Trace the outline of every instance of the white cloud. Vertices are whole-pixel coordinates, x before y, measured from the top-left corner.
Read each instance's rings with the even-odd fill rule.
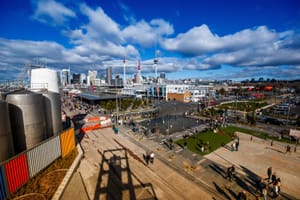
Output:
[[[137,57],[139,53],[137,49],[133,46],[125,42],[118,24],[113,20],[105,13],[101,7],[94,9],[90,8],[85,4],[81,4],[80,7],[81,12],[88,17],[88,23],[83,25],[79,28],[72,30],[66,31],[63,33],[70,38],[71,43],[75,45],[71,51],[76,54],[84,56],[91,58],[89,62],[96,61],[104,55],[114,57],[122,57],[125,55]]]
[[[207,25],[203,25],[199,27],[195,27],[189,30],[188,32],[184,33],[178,34],[176,38],[164,39],[166,40],[162,41],[162,45],[165,49],[178,52],[185,54],[192,55],[200,55],[207,52],[211,52],[221,48],[220,39],[217,35],[213,35],[209,29]]]
[[[53,0],[43,0],[37,2],[35,13],[34,12],[33,18],[43,23],[48,23],[52,25],[61,25],[65,23],[69,18],[73,18],[77,15],[70,9],[66,7],[62,4]]]
[[[179,52],[183,54],[193,56],[197,56],[202,55],[208,53],[214,53],[222,51],[232,51],[239,50],[243,48],[247,48],[249,46],[260,46],[263,44],[271,44],[278,39],[278,35],[272,31],[268,30],[266,27],[262,26],[255,29],[246,29],[236,33],[232,35],[226,35],[222,37],[212,33],[207,25],[204,24],[198,27],[194,27],[185,33],[178,34],[177,38],[166,39],[162,41],[162,45],[165,49],[174,51]]]
[[[193,28],[185,33],[178,34],[177,37],[162,41],[162,46],[167,50],[175,51],[187,56],[193,57],[201,55],[205,58],[199,59],[198,70],[219,68],[223,64],[242,67],[265,66],[295,65],[299,65],[300,61],[300,54],[298,53],[300,49],[300,36],[291,31],[287,31],[280,33],[275,32],[274,30],[270,30],[264,26],[257,27],[253,29],[246,29],[230,35],[226,35],[221,37],[212,33],[207,25],[201,25],[203,26]]]
[[[83,14],[87,16],[89,20],[88,24],[83,26],[82,29],[86,30],[86,36],[90,38],[88,39],[95,40],[110,40],[114,42],[115,43],[119,43],[123,40],[122,39],[120,35],[120,30],[118,24],[114,21],[105,13],[101,7],[99,7],[95,10],[89,7],[85,4],[81,4],[80,9]]]
[[[265,26],[261,26],[250,29],[246,29],[231,34],[220,36],[212,32],[206,24],[192,28],[184,33],[180,33],[172,37],[174,33],[173,25],[163,19],[153,19],[149,21],[135,19],[129,8],[123,5],[122,9],[126,15],[133,18],[129,20],[129,25],[121,25],[114,20],[100,7],[92,8],[85,4],[80,4],[77,15],[62,4],[53,0],[37,2],[34,17],[40,21],[60,25],[79,16],[83,15],[87,20],[82,24],[68,30],[63,30],[63,34],[68,37],[71,47],[66,47],[53,41],[35,41],[0,39],[0,77],[4,69],[17,68],[36,59],[58,68],[65,67],[71,64],[78,72],[93,68],[98,69],[104,69],[111,66],[121,73],[123,65],[122,59],[125,54],[127,58],[128,73],[137,73],[137,60],[140,56],[139,47],[145,55],[149,48],[153,52],[153,47],[157,45],[161,52],[159,56],[158,72],[180,72],[186,70],[197,70],[201,71],[221,68],[223,64],[234,66],[245,67],[244,73],[264,72],[265,66],[278,68],[283,65],[291,65],[288,69],[280,69],[281,74],[300,75],[294,71],[299,70],[300,60],[300,35],[290,30],[283,32],[278,32],[269,29]],[[141,60],[142,73],[154,73],[153,59]],[[230,74],[231,78],[238,74]],[[170,57],[163,57],[164,53]],[[171,57],[175,55],[184,57]],[[258,70],[251,71],[250,68]]]
[[[155,45],[162,37],[162,36],[171,34],[174,32],[173,27],[172,25],[165,21],[161,19],[153,19],[149,23],[143,20],[140,21],[134,24],[130,25],[122,30],[122,35],[128,42],[132,42],[136,44],[138,44],[144,47],[150,47]]]

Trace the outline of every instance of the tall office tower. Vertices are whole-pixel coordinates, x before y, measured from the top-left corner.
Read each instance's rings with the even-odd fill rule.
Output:
[[[81,85],[82,83],[86,83],[86,78],[87,78],[85,73],[81,73],[80,76],[80,81]]]
[[[112,85],[112,67],[108,67],[106,70],[106,82],[108,85]]]
[[[97,71],[95,70],[89,70],[88,72],[87,85],[90,86],[92,82],[96,79],[97,75]]]
[[[61,74],[61,82],[62,86],[65,86],[71,83],[71,76],[70,69],[62,69]]]
[[[70,81],[74,84],[80,84],[80,74],[78,73],[73,73],[72,77],[72,81]]]

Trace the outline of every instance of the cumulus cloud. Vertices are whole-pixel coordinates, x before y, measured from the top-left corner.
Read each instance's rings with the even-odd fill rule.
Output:
[[[87,63],[95,62],[100,60],[101,56],[122,57],[125,55],[134,56],[135,58],[139,54],[137,49],[133,45],[126,43],[123,36],[118,23],[117,23],[107,15],[101,7],[94,9],[91,8],[85,4],[81,4],[80,9],[83,15],[87,16],[89,22],[76,29],[72,30],[64,31],[64,34],[70,38],[70,42],[75,46],[71,51],[76,54],[84,56],[87,56],[92,59]]]
[[[89,20],[88,24],[83,26],[82,29],[83,29],[88,33],[86,33],[89,38],[89,39],[93,40],[94,39],[99,40],[103,39],[108,40],[110,40],[116,43],[120,43],[122,39],[120,35],[120,30],[118,24],[113,20],[105,13],[101,7],[99,7],[95,10],[94,10],[85,4],[81,4],[80,9],[82,13],[83,14],[87,16]]]
[[[148,47],[156,45],[155,44],[162,36],[171,34],[174,32],[173,27],[172,25],[165,21],[161,19],[153,19],[149,23],[143,20],[140,21],[134,24],[130,25],[122,30],[122,34],[125,39],[129,42],[134,42],[132,43],[138,44],[144,47]]]
[[[58,68],[63,68],[71,65],[78,71],[82,72],[89,69],[96,69],[103,70],[107,67],[113,67],[117,72],[122,73],[122,59],[125,54],[128,59],[127,64],[127,73],[137,73],[137,59],[141,57],[140,53],[146,54],[148,50],[153,51],[156,44],[162,53],[159,57],[158,72],[180,72],[186,70],[195,70],[202,71],[222,68],[223,65],[242,67],[246,76],[252,75],[256,77],[255,73],[263,73],[267,67],[278,70],[285,75],[299,75],[299,71],[300,61],[300,34],[290,30],[282,32],[277,32],[265,26],[261,26],[242,30],[235,33],[220,36],[210,30],[209,26],[205,24],[192,28],[184,33],[176,33],[172,24],[164,19],[154,19],[147,21],[143,19],[136,19],[130,9],[124,3],[119,5],[124,14],[124,18],[128,24],[120,24],[109,16],[101,7],[90,7],[86,4],[78,4],[77,14],[64,5],[53,0],[43,0],[36,3],[36,8],[33,18],[39,21],[54,25],[61,25],[69,20],[76,20],[78,16],[83,16],[86,21],[82,20],[80,25],[75,24],[72,28],[65,29],[61,32],[69,39],[69,46],[64,46],[54,41],[40,41],[16,40],[0,38],[0,76],[4,69],[20,69],[24,64],[36,59]],[[154,73],[153,59],[148,56],[146,60],[141,59],[142,73]],[[241,74],[226,74],[226,77],[241,77]],[[216,78],[225,76],[225,74],[219,74]],[[279,76],[275,73],[269,76]],[[280,66],[289,66],[284,69]],[[164,54],[170,57],[162,56]]]
[[[36,7],[35,14],[34,12],[33,18],[43,23],[45,23],[53,25],[61,25],[65,23],[69,18],[73,18],[77,15],[70,9],[66,7],[62,4],[53,0],[43,0],[37,2]]]
[[[185,33],[178,34],[176,38],[169,38],[162,41],[162,46],[167,50],[174,51],[190,57],[196,57],[201,55],[205,58],[199,60],[199,70],[208,69],[220,68],[221,65],[225,64],[242,67],[265,66],[296,65],[299,65],[300,61],[300,54],[298,53],[300,49],[300,36],[293,32],[289,31],[278,33],[276,31],[268,29],[266,26],[262,26],[251,29],[246,29],[230,35],[226,35],[221,37],[212,33],[207,25],[201,25],[201,26],[193,28]]]
[[[185,33],[178,34],[177,38],[172,38],[166,39],[162,41],[162,45],[165,49],[178,52],[186,55],[193,56],[197,56],[209,53],[215,53],[223,51],[234,51],[249,47],[249,46],[260,46],[267,43],[269,44],[277,39],[278,39],[278,35],[264,26],[259,27],[255,29],[246,29],[231,35],[226,35],[222,37],[212,33],[207,25],[204,24],[198,27],[194,27]]]

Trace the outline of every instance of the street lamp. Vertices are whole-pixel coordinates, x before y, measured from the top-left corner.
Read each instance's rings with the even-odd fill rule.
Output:
[[[115,78],[115,82],[116,96],[116,128],[118,125],[118,114],[119,110],[118,105],[118,96],[117,85],[119,77],[117,74]]]

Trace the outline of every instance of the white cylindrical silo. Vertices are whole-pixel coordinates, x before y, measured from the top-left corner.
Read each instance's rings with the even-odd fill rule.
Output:
[[[11,127],[10,123],[8,106],[7,102],[0,100],[0,162],[1,162],[8,159],[14,155],[14,148],[13,144]]]
[[[60,93],[59,87],[60,81],[59,76],[57,71],[52,69],[46,68],[39,68],[35,69],[32,69],[31,72],[31,90],[35,91],[39,91],[45,89],[52,92],[59,93]]]

